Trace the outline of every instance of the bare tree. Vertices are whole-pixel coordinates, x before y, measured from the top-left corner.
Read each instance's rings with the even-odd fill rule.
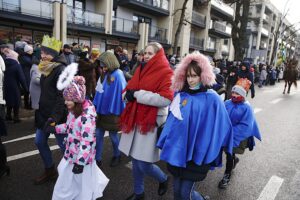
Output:
[[[224,3],[229,4],[235,4],[235,16],[234,20],[228,21],[232,26],[232,33],[231,31],[233,45],[234,47],[234,59],[237,60],[243,60],[247,43],[247,33],[246,35],[247,30],[247,26],[249,15],[249,10],[251,1],[253,2],[254,0],[223,0]]]
[[[187,7],[186,7],[189,0],[184,0],[182,6],[174,11],[173,16],[174,16],[179,12],[180,12],[180,16],[178,25],[175,33],[174,40],[173,50],[173,54],[177,55],[178,51],[178,43],[180,36],[182,28],[185,24],[186,26],[188,22],[190,24],[192,23],[188,20],[187,19],[187,15],[186,11]],[[206,5],[208,4],[210,0],[203,0],[199,1],[196,1],[195,4],[197,6],[201,6]]]

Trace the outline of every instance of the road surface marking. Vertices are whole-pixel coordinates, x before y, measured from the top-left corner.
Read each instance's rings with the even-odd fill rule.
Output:
[[[278,193],[281,186],[284,180],[281,178],[277,176],[272,176],[265,187],[264,188],[259,197],[257,200],[274,200],[276,197],[277,193]]]
[[[258,113],[259,112],[263,110],[260,108],[254,108],[254,113]]]
[[[35,150],[31,151],[19,154],[12,156],[7,157],[7,161],[9,162],[10,161],[16,160],[27,157],[34,155],[39,154],[39,151],[38,150]],[[53,145],[55,146],[50,146],[50,150],[54,150],[59,149],[59,146],[57,145]]]
[[[29,135],[14,139],[3,142],[3,144],[5,144],[19,141],[28,139],[33,138],[35,138],[35,134],[36,136],[35,132],[34,134]],[[49,137],[49,138],[54,139],[55,138],[54,134],[51,134]]]
[[[35,134],[36,136],[35,132],[34,134],[29,135],[14,139],[3,142],[3,144],[5,144],[19,141],[26,140],[31,138],[35,138]],[[53,134],[52,134],[48,137],[51,139],[55,139],[55,135]],[[106,130],[104,137],[110,136],[109,135],[108,130],[107,132]]]
[[[274,104],[275,104],[281,101],[282,100],[284,99],[282,98],[278,98],[274,100],[269,103]]]
[[[129,162],[124,166],[132,170],[132,162],[131,161]]]

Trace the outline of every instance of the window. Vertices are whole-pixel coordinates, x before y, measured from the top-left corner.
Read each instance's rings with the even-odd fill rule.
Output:
[[[13,45],[13,29],[11,27],[1,26],[0,27],[0,38],[6,42],[7,43]]]
[[[24,41],[28,43],[32,43],[32,30],[17,28],[15,28],[14,31],[14,37],[15,41]]]
[[[138,21],[139,23],[143,23],[144,22],[149,24],[150,26],[152,22],[152,19],[148,17],[137,15],[133,15],[133,21]]]

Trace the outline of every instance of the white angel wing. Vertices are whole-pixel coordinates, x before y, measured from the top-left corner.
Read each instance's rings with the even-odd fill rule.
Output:
[[[101,78],[99,78],[97,82],[96,89],[97,92],[102,93],[104,92],[102,83],[101,82]]]
[[[72,63],[66,67],[60,75],[57,84],[57,88],[58,90],[62,90],[68,86],[72,81],[78,70],[78,64],[76,63]]]
[[[177,119],[182,120],[183,120],[180,109],[180,94],[178,93],[172,102],[170,106],[170,110]]]

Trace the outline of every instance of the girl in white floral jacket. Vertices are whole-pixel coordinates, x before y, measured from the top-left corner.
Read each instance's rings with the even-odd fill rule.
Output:
[[[93,200],[102,196],[102,193],[108,182],[107,178],[97,166],[95,160],[95,152],[96,141],[95,137],[96,119],[97,114],[91,101],[85,99],[85,91],[86,91],[84,78],[80,76],[75,76],[71,83],[64,89],[63,94],[65,101],[65,103],[69,111],[66,123],[55,126],[48,126],[46,133],[47,132],[54,132],[57,134],[67,134],[65,142],[66,148],[63,159],[61,161],[58,167],[59,176],[55,185],[52,199],[55,200],[76,199],[81,200]]]

